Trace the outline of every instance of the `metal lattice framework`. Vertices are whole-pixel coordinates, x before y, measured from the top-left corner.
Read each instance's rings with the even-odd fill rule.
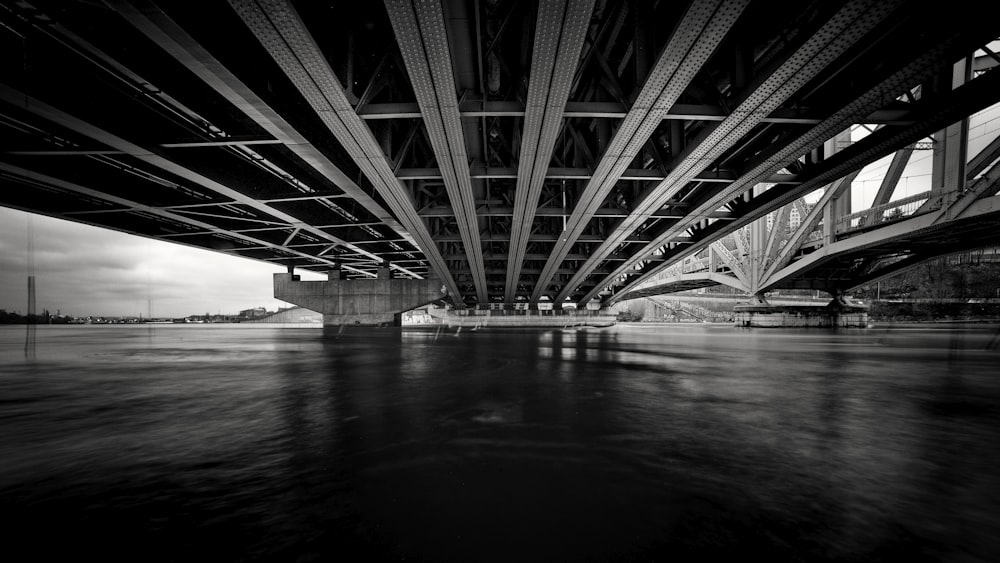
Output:
[[[0,1],[0,204],[146,236],[302,269],[371,277],[387,262],[400,277],[439,276],[456,301],[470,303],[610,300],[662,278],[686,257],[702,261],[713,247],[713,267],[755,291],[772,286],[780,270],[801,262],[800,280],[808,279],[799,237],[792,246],[775,234],[759,234],[761,261],[741,265],[732,244],[747,245],[747,227],[771,213],[774,224],[785,224],[791,209],[818,225],[817,214],[803,208],[801,197],[825,186],[828,200],[868,163],[896,154],[873,208],[886,205],[913,148],[940,133],[943,144],[959,135],[963,118],[1000,101],[999,57],[989,47],[1000,26],[978,13],[982,3],[960,0],[943,13],[911,0],[792,1],[696,0],[687,3],[601,0],[390,0],[344,5],[291,0],[211,0],[196,3],[135,0],[66,3],[54,0]],[[954,202],[933,194],[923,203],[957,217],[996,193],[995,183],[980,185],[1000,149],[994,147],[954,170],[942,166],[943,183],[967,177],[977,185]],[[858,123],[879,126],[871,135],[841,148],[836,140]],[[863,276],[876,276],[877,252],[894,252],[869,240]],[[877,215],[849,217],[827,217],[863,225]],[[955,64],[967,60],[964,80],[953,80]]]

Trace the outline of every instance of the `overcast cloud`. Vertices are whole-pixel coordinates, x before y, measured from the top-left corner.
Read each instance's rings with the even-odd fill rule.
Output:
[[[207,313],[235,313],[242,309],[263,306],[270,311],[289,304],[273,299],[272,274],[283,271],[282,267],[214,252],[146,238],[39,215],[31,215],[34,249],[33,253],[37,309],[77,316],[147,316],[151,307],[154,317],[179,317]],[[25,313],[27,306],[28,246],[28,213],[0,207],[0,309]]]

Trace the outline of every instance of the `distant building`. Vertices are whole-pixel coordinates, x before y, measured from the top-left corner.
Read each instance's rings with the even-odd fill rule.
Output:
[[[251,319],[266,316],[268,313],[264,307],[251,308],[253,309],[242,310],[239,312],[239,316],[245,318]]]
[[[803,218],[800,214],[798,208],[793,205],[789,213],[789,226],[794,229],[799,227],[802,222]]]

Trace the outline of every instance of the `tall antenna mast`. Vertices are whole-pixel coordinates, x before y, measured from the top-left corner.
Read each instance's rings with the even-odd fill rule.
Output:
[[[32,218],[28,213],[27,222],[27,242],[28,264],[28,300],[26,326],[25,353],[25,358],[34,359],[36,346],[36,306],[34,264],[33,231]]]

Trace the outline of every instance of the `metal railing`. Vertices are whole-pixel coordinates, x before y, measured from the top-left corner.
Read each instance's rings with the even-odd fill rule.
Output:
[[[848,215],[837,220],[835,232],[840,233],[871,227],[906,218],[914,214],[929,198],[931,192],[927,191]]]
[[[466,308],[468,309],[453,309],[449,310],[450,314],[461,317],[509,317],[524,316],[533,317],[537,316],[546,317],[583,317],[600,316],[609,314],[607,309],[591,309],[587,308],[565,309],[546,309],[542,310],[534,309],[527,310],[523,309],[507,309],[495,310]]]
[[[710,258],[706,256],[707,257],[697,258],[690,257],[661,271],[637,286],[637,288],[652,286],[659,282],[679,275],[696,272],[707,271],[710,265]]]

